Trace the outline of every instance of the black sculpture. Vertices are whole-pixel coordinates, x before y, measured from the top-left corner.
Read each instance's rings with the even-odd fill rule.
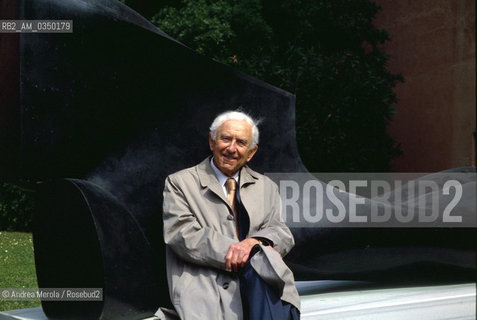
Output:
[[[208,155],[207,128],[214,116],[221,111],[240,106],[257,118],[263,118],[260,149],[252,163],[253,168],[262,172],[306,172],[298,154],[295,140],[294,115],[295,97],[291,94],[200,56],[160,31],[132,10],[115,0],[22,0],[17,8],[18,19],[50,19],[73,20],[73,34],[46,33],[11,35],[19,38],[19,58],[9,71],[20,69],[19,78],[2,79],[2,84],[11,81],[18,85],[3,105],[11,122],[1,127],[0,148],[9,148],[8,156],[2,158],[1,175],[6,178],[39,181],[37,207],[34,219],[34,244],[39,287],[104,287],[104,300],[100,302],[69,302],[43,301],[43,310],[51,319],[72,318],[140,318],[151,314],[160,306],[170,305],[164,273],[161,214],[163,182],[168,174],[198,162]],[[475,257],[474,228],[409,229],[404,238],[402,229],[360,228],[293,228],[297,246],[287,258],[298,279],[349,279],[372,280],[417,280],[428,279],[473,280]],[[16,42],[4,36],[1,41],[11,54],[16,51]]]

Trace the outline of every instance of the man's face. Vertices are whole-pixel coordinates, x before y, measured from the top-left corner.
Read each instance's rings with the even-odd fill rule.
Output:
[[[217,135],[215,141],[209,133],[209,144],[210,148],[213,153],[214,163],[219,170],[227,176],[231,177],[244,165],[249,161],[250,161],[257,150],[258,146],[256,146],[252,149],[250,148],[252,144],[252,127],[245,120],[227,120],[217,129]]]

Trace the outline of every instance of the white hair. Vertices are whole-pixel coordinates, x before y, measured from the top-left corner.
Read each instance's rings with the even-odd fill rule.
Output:
[[[254,148],[258,144],[259,140],[259,132],[258,127],[259,121],[254,119],[248,115],[241,111],[226,111],[226,112],[219,114],[214,120],[211,125],[209,129],[211,135],[214,140],[217,138],[217,131],[220,126],[225,122],[229,120],[243,120],[247,122],[252,128],[252,143],[250,148]]]

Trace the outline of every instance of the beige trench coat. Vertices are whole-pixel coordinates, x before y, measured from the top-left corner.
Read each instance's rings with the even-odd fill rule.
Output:
[[[225,270],[225,257],[230,245],[239,242],[235,232],[234,221],[226,218],[233,212],[210,164],[210,157],[194,167],[185,169],[167,177],[164,192],[163,220],[164,224],[164,238],[166,245],[167,274],[170,298],[181,319],[242,319],[242,307],[237,274]],[[246,166],[240,171],[240,198],[249,216],[250,226],[248,237],[261,237],[272,241],[274,249],[284,256],[295,245],[290,231],[280,217],[281,206],[277,186],[269,178],[257,173]]]

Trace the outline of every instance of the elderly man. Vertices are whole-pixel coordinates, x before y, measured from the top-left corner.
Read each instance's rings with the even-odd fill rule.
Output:
[[[276,185],[268,178],[250,169],[247,164],[258,150],[259,131],[254,120],[242,112],[230,111],[219,115],[210,126],[209,143],[212,155],[194,167],[182,170],[167,177],[164,192],[163,220],[164,224],[164,238],[167,250],[167,270],[170,298],[181,319],[239,319],[248,318],[248,311],[244,316],[239,275],[249,258],[252,248],[258,244],[270,247],[284,256],[294,246],[294,240],[287,226],[280,219],[280,200]]]

